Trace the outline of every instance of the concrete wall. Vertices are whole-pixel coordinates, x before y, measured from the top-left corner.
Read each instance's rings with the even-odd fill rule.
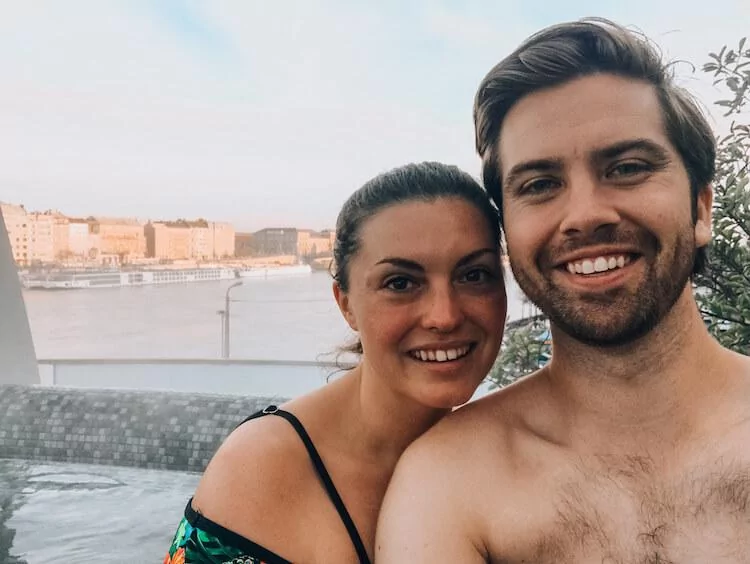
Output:
[[[79,388],[151,390],[226,394],[252,396],[279,396],[293,398],[317,389],[326,384],[328,377],[332,379],[342,374],[334,365],[300,361],[265,361],[205,359],[39,359],[39,373],[42,385]]]
[[[0,384],[35,384],[39,382],[34,349],[28,320],[22,296],[20,282],[2,214],[0,214]]]
[[[272,403],[283,404],[284,398],[247,397],[167,392],[51,388],[19,386],[0,386],[0,458],[18,458],[30,460],[102,464],[202,472],[223,439],[247,416]]]

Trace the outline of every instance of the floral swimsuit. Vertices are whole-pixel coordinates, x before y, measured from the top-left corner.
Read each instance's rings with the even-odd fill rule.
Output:
[[[192,497],[185,509],[184,516],[179,525],[163,564],[291,564],[291,562],[248,539],[208,519],[192,508]],[[358,531],[308,434],[300,422],[294,415],[275,406],[269,406],[262,411],[249,416],[241,424],[261,416],[274,415],[284,418],[291,424],[303,442],[318,475],[348,532],[359,558],[360,564],[371,564]]]

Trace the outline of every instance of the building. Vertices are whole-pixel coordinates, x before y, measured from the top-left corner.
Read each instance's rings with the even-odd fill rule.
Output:
[[[113,218],[88,218],[91,234],[97,237],[99,255],[119,256],[121,262],[127,262],[132,259],[143,258],[146,254],[146,242],[143,224],[137,220]]]
[[[297,255],[298,249],[298,230],[295,228],[267,228],[253,233],[253,245],[256,255],[261,256],[286,255]]]
[[[167,259],[169,254],[169,229],[163,222],[148,222],[144,227],[144,235],[146,242],[146,257],[152,258]]]
[[[217,222],[212,222],[208,226],[213,247],[213,256],[218,259],[233,257],[235,254],[235,231],[233,226],[229,223]]]
[[[87,220],[78,218],[68,218],[68,252],[70,257],[75,259],[86,260],[94,258],[98,255],[99,244],[98,239],[92,232],[90,224]]]
[[[330,256],[335,238],[335,232],[331,230],[326,230],[319,232],[307,229],[287,228],[268,228],[255,232],[252,236],[252,247],[254,254],[258,256],[293,255],[299,258],[310,259],[320,256]]]
[[[197,260],[202,260],[207,261],[228,258],[235,256],[235,232],[233,227],[230,223],[214,222],[208,222],[202,218],[197,220],[187,222],[191,230],[191,257]]]
[[[235,247],[234,252],[236,257],[249,257],[254,256],[253,237],[253,233],[235,233]]]
[[[28,254],[28,264],[47,264],[55,262],[56,258],[55,254],[54,233],[55,220],[54,216],[49,213],[41,213],[36,212],[27,214]]]
[[[198,260],[206,261],[215,259],[215,253],[213,231],[209,226],[210,224],[204,220],[199,220],[186,223],[189,230],[189,256]]]
[[[233,257],[235,253],[235,232],[232,224],[202,220],[188,221],[150,222],[146,225],[134,219],[100,218],[96,217],[80,218],[70,218],[56,211],[36,212],[27,212],[24,206],[0,203],[0,211],[6,224],[14,260],[21,266],[43,263],[70,262],[90,262],[102,264],[118,264],[137,261],[147,256],[167,260],[187,260],[210,261]]]
[[[335,231],[327,230],[319,232],[304,229],[306,230],[298,230],[297,256],[312,259],[321,256],[330,256],[333,246],[335,235]]]
[[[200,261],[207,261],[230,257],[234,256],[234,229],[231,224],[210,222],[201,219],[194,221],[179,220],[172,222],[149,222],[144,229],[146,244],[146,256],[166,260],[175,260],[192,259]]]
[[[146,242],[146,256],[163,260],[183,260],[191,257],[191,231],[186,222],[150,222],[145,225],[144,230]]]
[[[56,211],[36,212],[29,212],[21,205],[6,204],[0,203],[0,207],[6,226],[10,240],[13,257],[18,266],[30,266],[40,264],[50,264],[62,260],[67,256],[69,247],[68,218]]]
[[[23,206],[3,203],[0,203],[0,212],[2,214],[10,242],[13,257],[17,265],[22,266],[27,266],[30,262],[28,243],[29,234],[28,223],[29,221],[27,212]]]
[[[69,227],[69,218],[58,212],[51,212],[53,219],[53,231],[52,235],[53,241],[53,254],[56,261],[63,261],[70,258]]]

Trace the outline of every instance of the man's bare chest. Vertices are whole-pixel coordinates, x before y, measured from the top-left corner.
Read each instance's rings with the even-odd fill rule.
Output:
[[[574,563],[649,564],[663,563],[696,564],[750,563],[750,463],[719,460],[706,467],[698,467],[666,477],[653,471],[651,461],[640,456],[578,469],[572,478],[559,484],[549,494],[537,534],[533,535],[521,561],[529,563],[552,564]]]

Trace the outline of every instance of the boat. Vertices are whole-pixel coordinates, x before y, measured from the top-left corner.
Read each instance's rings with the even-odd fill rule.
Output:
[[[254,267],[238,270],[239,278],[247,278],[264,279],[277,277],[296,276],[309,274],[313,271],[309,264],[301,264],[297,265],[290,265]]]
[[[234,268],[194,268],[192,269],[150,269],[136,270],[58,271],[33,276],[27,275],[22,282],[26,289],[56,290],[75,289],[108,288],[134,286],[191,283],[206,281],[233,280],[238,276]]]

